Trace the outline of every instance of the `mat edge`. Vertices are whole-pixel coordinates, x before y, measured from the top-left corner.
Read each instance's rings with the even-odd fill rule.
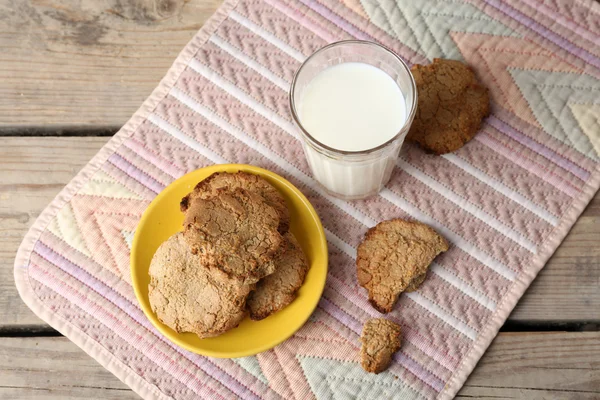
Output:
[[[519,275],[507,294],[503,298],[496,311],[489,321],[484,330],[478,337],[465,358],[461,362],[437,397],[438,400],[452,400],[463,386],[489,346],[498,334],[500,329],[535,278],[558,248],[595,195],[600,189],[600,164],[592,173],[591,177],[584,186],[582,196],[574,198],[571,206],[559,224],[547,238],[539,252],[532,261],[531,266],[527,268]]]
[[[145,121],[147,117],[166,96],[197,51],[210,37],[238,4],[240,0],[225,0],[222,4],[185,46],[158,85],[140,107],[108,143],[104,145],[83,169],[66,185],[40,214],[26,234],[17,251],[14,266],[14,277],[17,290],[21,298],[34,314],[54,328],[83,350],[130,388],[144,398],[155,399],[169,398],[155,386],[150,384],[126,366],[100,344],[92,340],[79,329],[50,310],[39,298],[32,288],[27,270],[34,247],[52,219],[90,179],[125,140]]]

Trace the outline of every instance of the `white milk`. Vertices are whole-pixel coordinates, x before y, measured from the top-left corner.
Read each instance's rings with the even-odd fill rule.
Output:
[[[330,67],[320,72],[305,88],[299,107],[299,118],[305,129],[318,141],[330,147],[344,151],[359,151],[371,149],[385,143],[397,134],[404,124],[406,108],[404,97],[397,84],[388,74],[371,65],[355,62],[349,62]]]
[[[383,71],[368,64],[356,62],[347,62],[330,67],[318,73],[306,86],[298,103],[298,116],[304,129],[319,142],[334,149],[344,151],[360,151],[372,149],[387,142],[399,133],[406,123],[406,108],[405,99],[399,87],[393,79]],[[396,160],[403,138],[399,138],[394,144],[383,149],[378,157],[359,155],[340,155],[326,156],[305,143],[305,152],[315,178],[328,190],[347,198],[358,198],[377,193],[388,180]]]

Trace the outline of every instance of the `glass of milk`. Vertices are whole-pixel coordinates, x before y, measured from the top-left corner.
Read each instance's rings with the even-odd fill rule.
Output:
[[[379,192],[389,180],[401,146],[413,120],[417,103],[417,91],[413,77],[406,63],[392,51],[376,43],[356,40],[335,42],[322,48],[309,57],[299,68],[293,79],[290,92],[290,104],[292,116],[302,136],[304,151],[314,177],[329,194],[348,200],[366,198]]]

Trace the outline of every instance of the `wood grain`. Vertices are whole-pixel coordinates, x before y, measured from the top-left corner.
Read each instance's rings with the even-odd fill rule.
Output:
[[[43,209],[59,191],[92,157],[109,138],[43,138],[33,137],[29,138],[5,138],[0,149],[0,206],[0,270],[0,326],[12,326],[33,325],[41,323],[20,300],[13,283],[13,265],[15,252],[28,228]],[[597,195],[587,208],[567,238],[521,300],[509,320],[516,321],[600,321],[600,247],[596,244],[600,243],[600,195]]]
[[[600,332],[563,333],[559,332],[548,333],[501,333],[487,351],[457,397],[457,399],[481,398],[500,399],[526,399],[530,400],[545,399],[600,399]]]
[[[456,399],[490,398],[497,399],[579,399],[590,400],[600,398],[600,332],[578,333],[538,333],[500,334],[485,354]],[[79,399],[98,398],[131,399],[139,398],[115,377],[66,338],[3,338],[0,342],[0,398]]]
[[[600,193],[597,193],[550,260],[531,285],[526,294],[519,302],[509,319],[515,321],[571,321],[578,320],[600,322]]]
[[[39,214],[58,193],[109,139],[106,138],[3,138],[0,150],[0,222],[0,327],[45,324],[31,312],[19,297],[14,284],[13,267],[16,251],[25,234]]]
[[[77,0],[0,0],[0,122],[1,132],[50,131],[87,128],[114,130],[123,125],[155,87],[184,46],[221,4],[223,0],[103,0],[82,2]]]
[[[112,374],[70,341],[63,337],[41,337],[37,338],[1,338],[0,343],[0,399],[42,399],[46,400],[99,399],[139,399],[140,397],[132,391]]]

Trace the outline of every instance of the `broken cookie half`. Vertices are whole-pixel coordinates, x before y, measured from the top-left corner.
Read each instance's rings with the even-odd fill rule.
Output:
[[[359,246],[357,252],[357,275],[359,284],[368,290],[370,303],[381,313],[387,313],[391,311],[400,294],[405,291],[415,291],[425,278],[428,267],[437,255],[448,250],[448,244],[446,240],[430,227],[423,223],[398,219],[394,219],[382,222],[368,231],[363,241]]]
[[[385,370],[389,365],[395,352],[398,351],[401,345],[401,329],[399,325],[383,318],[369,319],[364,325],[361,337],[361,343],[362,343],[360,356],[363,369],[368,372],[379,373]]]

